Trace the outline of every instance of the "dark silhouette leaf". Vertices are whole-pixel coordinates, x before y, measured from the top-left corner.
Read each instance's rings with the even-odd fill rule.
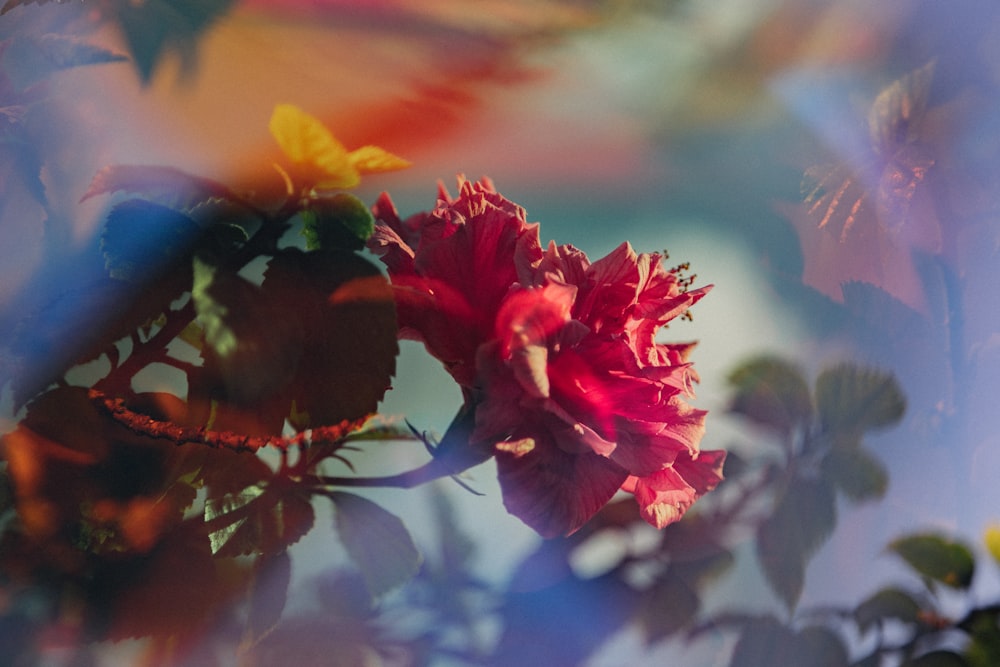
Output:
[[[900,589],[890,587],[881,589],[865,600],[857,607],[854,613],[854,617],[861,632],[865,632],[874,625],[880,623],[885,619],[896,619],[905,623],[916,623],[920,612],[920,606],[909,593]]]
[[[816,381],[816,402],[822,426],[828,433],[859,434],[866,431],[893,425],[901,419],[905,410],[905,398],[895,378],[890,374],[849,364],[845,364],[823,371]]]
[[[795,479],[790,483],[785,492],[778,500],[772,514],[758,526],[756,547],[758,558],[767,580],[780,599],[791,609],[795,607],[803,589],[806,564],[814,552],[832,534],[836,521],[835,494],[830,485],[821,480]]]
[[[807,423],[811,420],[813,410],[808,386],[798,369],[784,360],[768,357],[761,357],[742,365],[729,376],[729,382],[735,391],[730,408],[733,412],[745,415],[756,422],[785,432]]]
[[[899,556],[921,576],[954,588],[968,588],[972,581],[975,565],[973,553],[964,545],[933,534],[918,534],[897,539],[888,546],[889,550]]]
[[[885,495],[888,485],[888,473],[884,465],[862,447],[834,446],[824,458],[821,464],[822,475],[849,499],[857,502],[881,498]]]
[[[130,199],[117,205],[109,212],[101,240],[101,246],[109,274],[116,279],[131,282],[139,282],[154,276],[185,259],[200,235],[200,229],[190,218],[174,210],[149,201],[137,199]]]
[[[262,638],[277,625],[286,604],[291,571],[291,560],[287,551],[283,550],[273,555],[259,558],[255,563],[254,576],[250,590],[250,597],[247,622],[247,629],[252,641]]]
[[[407,582],[416,574],[421,561],[421,557],[406,528],[400,519],[370,500],[348,493],[336,492],[329,495],[336,507],[335,526],[352,560],[361,572],[372,596],[380,596]]]

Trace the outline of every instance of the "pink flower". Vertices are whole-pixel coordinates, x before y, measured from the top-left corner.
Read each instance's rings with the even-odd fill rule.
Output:
[[[594,264],[573,246],[539,246],[537,225],[527,225],[523,210],[497,194],[488,181],[472,184],[460,180],[460,196],[453,200],[442,190],[436,210],[401,221],[385,196],[375,208],[378,222],[371,246],[383,256],[396,291],[401,328],[443,362],[476,406],[472,444],[493,447],[506,508],[544,536],[573,533],[621,489],[635,494],[644,519],[660,528],[680,518],[693,502],[720,482],[724,452],[699,452],[706,413],[685,403],[698,377],[686,359],[694,344],[671,345],[655,342],[659,329],[698,301],[709,288],[686,291],[675,272],[664,269],[660,254],[636,254],[626,242]]]

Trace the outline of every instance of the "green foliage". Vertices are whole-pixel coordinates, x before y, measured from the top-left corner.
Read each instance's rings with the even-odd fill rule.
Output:
[[[140,3],[128,2],[116,2],[114,16],[121,28],[135,64],[143,81],[149,82],[158,64],[166,54],[172,52],[179,56],[185,72],[190,72],[195,66],[197,41],[206,30],[232,6],[234,0],[146,0]]]
[[[762,357],[744,364],[729,375],[729,382],[735,391],[730,404],[731,411],[745,416],[756,422],[786,433],[797,427],[807,424],[813,412],[808,386],[797,368],[784,360],[771,357]]]
[[[899,556],[914,570],[924,578],[941,583],[953,588],[966,589],[971,584],[975,568],[974,558],[970,550],[963,544],[932,534],[919,534],[900,538],[889,544],[889,550]]]
[[[311,201],[308,208],[303,213],[303,233],[309,250],[360,250],[374,231],[374,218],[368,207],[356,197],[347,193],[339,193],[332,196],[319,197]]]
[[[342,492],[335,492],[329,495],[336,508],[335,523],[338,533],[355,565],[360,569],[368,589],[373,596],[378,597],[398,587],[412,578],[420,566],[421,556],[402,522],[396,517],[371,501],[356,495]]]

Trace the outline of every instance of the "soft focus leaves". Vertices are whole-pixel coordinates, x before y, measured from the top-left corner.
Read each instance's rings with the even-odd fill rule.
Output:
[[[916,623],[920,612],[920,606],[909,593],[898,588],[888,587],[878,591],[862,602],[854,612],[854,617],[861,632],[864,633],[874,625],[880,624],[886,619],[894,619],[907,623]]]
[[[847,650],[842,640],[833,632],[827,628],[812,626],[797,630],[783,626],[770,616],[748,621],[733,651],[730,667],[760,667],[766,665],[807,665],[811,667],[847,667],[849,663]]]
[[[832,433],[857,434],[895,424],[903,417],[906,403],[902,391],[893,375],[848,364],[844,364],[821,372],[816,382],[816,401],[821,423],[825,430]]]
[[[974,557],[969,549],[964,545],[933,534],[920,534],[900,538],[889,544],[889,550],[899,556],[921,576],[954,588],[967,588],[971,583],[975,567]]]
[[[353,562],[360,569],[369,590],[373,596],[380,596],[410,580],[419,568],[421,556],[402,521],[372,501],[353,494],[336,491],[329,496],[336,506],[335,526]]]
[[[84,42],[72,37],[50,33],[42,35],[19,35],[10,40],[3,51],[2,61],[4,72],[9,78],[12,85],[19,90],[25,89],[36,83],[45,79],[54,72],[80,66],[127,61],[124,55]]]
[[[958,625],[969,634],[973,640],[965,651],[965,657],[971,667],[994,667],[1000,663],[1000,607],[993,605],[992,607],[975,610]]]
[[[812,407],[808,385],[798,369],[784,360],[770,357],[760,357],[744,364],[731,373],[728,379],[734,391],[730,406],[731,411],[744,415],[758,423],[786,432],[807,423],[811,419]]]
[[[821,462],[821,470],[824,478],[831,483],[850,500],[858,502],[883,497],[888,487],[889,475],[884,465],[862,447],[834,446]]]
[[[136,66],[143,81],[148,83],[156,67],[166,53],[173,52],[180,56],[182,67],[189,74],[195,66],[198,39],[207,28],[230,8],[234,0],[146,0],[138,3],[130,2],[116,3],[113,16],[119,23]]]
[[[789,609],[794,609],[803,590],[805,567],[810,557],[835,528],[836,520],[835,494],[833,488],[823,481],[797,478],[791,482],[783,495],[779,498],[773,512],[758,526],[756,548],[757,556],[766,577],[774,590]]]

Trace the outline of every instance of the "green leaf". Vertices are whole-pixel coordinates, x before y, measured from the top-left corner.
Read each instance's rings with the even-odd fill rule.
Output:
[[[960,627],[971,635],[972,640],[965,650],[965,658],[971,667],[994,667],[1000,663],[1000,607],[995,605],[987,608],[973,610],[961,623]]]
[[[271,485],[264,487],[258,485],[248,487],[241,492],[206,498],[204,515],[206,523],[211,523],[209,536],[212,554],[221,557],[232,557],[250,554],[277,554],[296,542],[311,529],[314,522],[314,513],[309,497],[294,487],[287,488]]]
[[[973,554],[967,547],[960,543],[951,541],[934,534],[918,534],[897,539],[888,546],[889,550],[899,556],[921,576],[954,588],[968,588],[972,581],[975,565]]]
[[[190,218],[169,208],[145,200],[131,199],[118,204],[109,212],[101,238],[101,246],[109,274],[115,279],[132,282],[153,278],[159,273],[182,261],[192,249],[200,234],[200,229]]]
[[[888,472],[882,463],[861,447],[848,448],[834,446],[824,458],[821,463],[822,476],[831,483],[849,499],[856,502],[880,498],[884,496],[888,486]]]
[[[744,415],[758,423],[786,432],[810,421],[812,417],[812,407],[808,385],[796,367],[781,359],[770,357],[759,357],[737,368],[728,378],[735,391],[730,407],[731,411]]]
[[[756,549],[758,558],[766,578],[774,591],[790,610],[795,607],[803,589],[806,565],[815,551],[831,535],[836,523],[835,494],[832,487],[823,480],[797,479],[791,482],[783,495],[779,498],[773,511],[758,527]]]
[[[23,90],[46,78],[54,72],[80,66],[127,61],[128,57],[71,37],[55,34],[37,35],[18,35],[8,41],[2,57],[3,69],[15,89]]]
[[[342,193],[327,197],[321,197],[310,201],[308,209],[303,212],[303,234],[310,250],[324,249],[361,250],[374,230],[374,218],[368,207],[359,199],[351,194]]]
[[[822,426],[828,433],[855,434],[896,424],[904,415],[906,402],[902,391],[893,375],[844,363],[821,373],[816,383],[816,402]]]
[[[888,587],[878,591],[861,603],[854,612],[855,621],[863,634],[874,625],[880,623],[885,619],[891,618],[910,624],[917,622],[920,611],[920,606],[908,592],[896,588]]]
[[[335,526],[351,559],[360,570],[368,588],[373,596],[380,596],[409,581],[416,573],[421,562],[421,557],[409,533],[400,519],[373,502],[357,495],[341,492],[335,492],[329,495],[336,507]]]
[[[693,587],[691,582],[677,575],[673,568],[669,568],[643,596],[643,603],[640,607],[638,621],[643,632],[647,646],[656,643],[678,632],[691,622],[700,609],[701,603],[698,591]]]
[[[969,667],[969,663],[959,655],[953,652],[945,650],[935,650],[913,659],[903,662],[901,667]]]

